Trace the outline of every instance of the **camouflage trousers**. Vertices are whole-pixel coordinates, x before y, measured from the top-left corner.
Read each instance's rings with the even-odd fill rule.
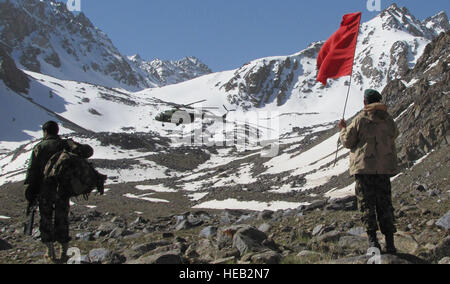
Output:
[[[69,230],[69,220],[70,198],[64,197],[58,194],[56,185],[46,184],[42,184],[41,191],[39,198],[40,224],[41,239],[43,243],[52,242],[67,243],[70,241]]]
[[[358,201],[358,207],[362,214],[361,219],[366,228],[367,232],[376,232],[379,227],[383,234],[395,233],[396,231],[395,224],[394,209],[392,203],[391,189],[390,176],[386,175],[355,175],[356,183],[356,194]]]

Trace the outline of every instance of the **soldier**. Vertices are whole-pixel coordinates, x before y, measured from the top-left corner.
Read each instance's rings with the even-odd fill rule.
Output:
[[[48,161],[53,155],[70,147],[67,140],[63,140],[58,136],[59,130],[58,124],[52,120],[43,125],[43,140],[34,147],[30,159],[25,182],[25,196],[30,204],[34,204],[39,203],[39,209],[41,218],[40,225],[41,240],[47,247],[47,252],[46,256],[49,261],[53,262],[57,261],[54,248],[54,242],[60,243],[61,247],[61,253],[60,258],[63,262],[67,256],[68,244],[70,240],[69,233],[69,219],[70,197],[64,194],[63,190],[59,189],[56,184],[44,180],[44,169]],[[82,145],[84,148],[93,153],[93,149],[87,145]],[[72,143],[79,144],[72,141]]]
[[[357,116],[348,127],[344,120],[340,121],[338,126],[341,130],[340,139],[345,148],[351,149],[350,158],[350,174],[355,176],[356,184],[356,193],[358,200],[358,206],[362,214],[362,221],[366,227],[369,239],[369,246],[382,250],[377,238],[377,231],[380,226],[381,232],[385,235],[386,245],[386,253],[395,254],[396,250],[394,243],[394,234],[396,230],[394,223],[394,211],[392,203],[390,178],[398,173],[397,156],[395,141],[398,135],[398,130],[394,121],[387,111],[387,106],[381,103],[382,97],[379,92],[370,89],[365,91],[364,102],[364,111]]]

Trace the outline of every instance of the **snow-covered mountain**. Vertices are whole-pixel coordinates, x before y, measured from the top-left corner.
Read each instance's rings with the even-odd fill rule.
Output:
[[[144,75],[149,74],[157,80],[159,86],[163,86],[180,83],[186,81],[211,73],[213,72],[196,57],[187,57],[178,61],[165,61],[157,59],[150,61],[146,61],[141,58],[140,55],[134,55],[127,58],[135,65],[135,66],[144,71]]]
[[[0,42],[8,48],[19,67],[31,71],[49,75],[61,79],[66,79],[111,87],[118,87],[129,90],[140,90],[145,88],[162,86],[192,78],[212,72],[197,59],[192,58],[179,61],[175,63],[165,62],[159,65],[155,60],[150,69],[146,64],[136,64],[120,53],[106,34],[94,26],[88,18],[82,13],[75,15],[68,11],[65,3],[52,0],[47,1],[31,0],[0,0]]]
[[[368,87],[380,89],[390,81],[403,75],[413,66],[422,53],[426,45],[440,33],[449,30],[449,21],[444,11],[422,22],[418,20],[405,8],[400,8],[394,4],[370,21],[362,24],[359,36],[353,77],[355,89],[361,90]],[[249,63],[236,70],[233,77],[225,82],[220,82],[219,87],[225,89],[230,103],[239,105],[245,108],[260,107],[273,104],[280,106],[287,104],[304,105],[310,97],[323,97],[323,100],[329,100],[334,94],[338,86],[342,87],[348,79],[333,80],[326,89],[320,83],[316,82],[316,59],[322,42],[312,44],[306,49],[296,54],[288,56],[259,59]]]

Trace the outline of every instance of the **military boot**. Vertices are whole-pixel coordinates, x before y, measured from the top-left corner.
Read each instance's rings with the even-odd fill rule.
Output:
[[[46,247],[47,247],[47,251],[45,255],[46,260],[49,262],[56,263],[56,257],[55,255],[54,244],[51,242],[47,243],[45,243]]]
[[[60,243],[60,255],[59,260],[60,258],[61,263],[67,263],[68,259],[69,259],[67,255],[68,247],[69,249],[69,244],[67,243]]]
[[[375,231],[369,231],[368,233],[367,231],[369,242],[369,248],[378,248],[381,252],[381,246],[378,241],[377,236],[377,232]]]
[[[396,247],[395,249],[394,235],[393,233],[389,233],[385,235],[386,245],[386,253],[391,254],[396,254],[397,252]]]

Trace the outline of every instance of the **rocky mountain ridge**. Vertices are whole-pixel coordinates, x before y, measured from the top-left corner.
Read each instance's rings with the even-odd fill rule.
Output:
[[[90,20],[82,13],[76,15],[67,10],[65,3],[52,0],[47,1],[27,0],[0,1],[0,41],[8,50],[20,68],[52,76],[61,79],[65,79],[91,83],[108,87],[120,87],[124,89],[137,91],[146,88],[163,86],[173,82],[180,82],[211,72],[208,68],[197,59],[187,60],[182,60],[173,65],[166,62],[159,67],[159,71],[152,70],[131,61],[120,53],[106,34],[94,26]]]
[[[404,75],[415,63],[422,53],[423,48],[440,33],[448,31],[450,27],[448,17],[444,11],[423,21],[417,20],[405,7],[401,8],[394,4],[368,22],[362,23],[357,47],[353,77],[353,84],[362,89],[367,88],[382,88],[389,82]],[[254,107],[260,108],[272,104],[282,106],[291,98],[298,98],[298,103],[302,105],[309,96],[326,95],[340,80],[331,80],[326,88],[316,81],[316,59],[322,43],[318,42],[312,44],[302,52],[289,56],[265,58],[248,63],[235,71],[233,78],[224,84],[219,85],[227,92],[229,102],[247,109]]]
[[[180,83],[186,81],[208,74],[212,73],[212,71],[196,57],[189,57],[176,61],[166,61],[157,59],[150,61],[146,61],[141,58],[140,55],[134,55],[127,58],[139,68],[143,70],[157,80],[159,86],[163,86]]]

